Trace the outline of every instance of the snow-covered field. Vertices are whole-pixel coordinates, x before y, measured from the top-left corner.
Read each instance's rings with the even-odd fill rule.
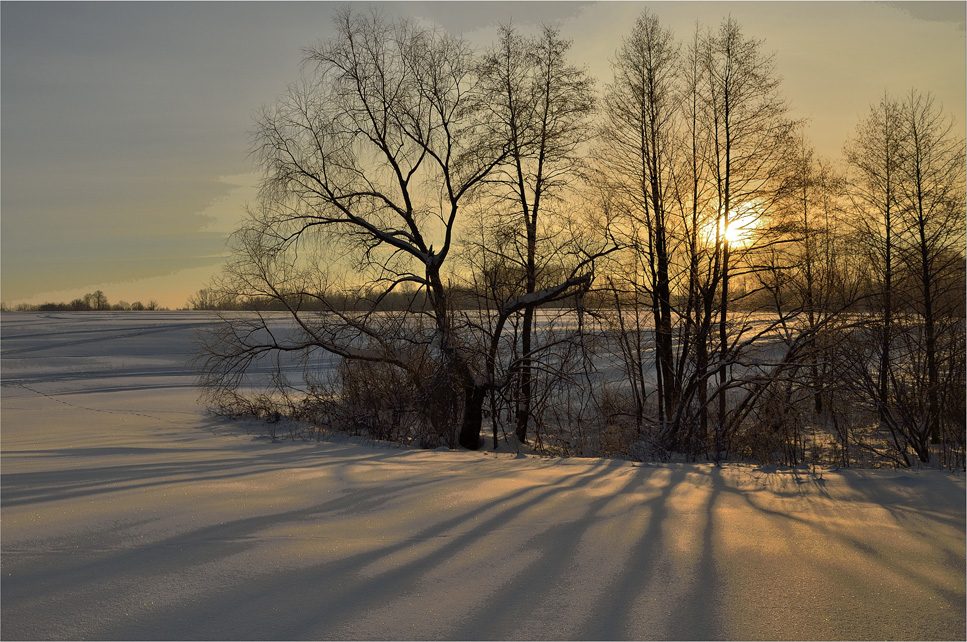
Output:
[[[402,450],[346,440],[273,443],[247,433],[246,424],[206,416],[185,366],[194,332],[207,318],[197,313],[2,314],[2,569],[0,631],[3,639],[622,639],[965,639],[965,485],[963,475],[934,471],[847,470],[816,475],[739,466],[646,465],[604,460],[552,460],[506,454]]]

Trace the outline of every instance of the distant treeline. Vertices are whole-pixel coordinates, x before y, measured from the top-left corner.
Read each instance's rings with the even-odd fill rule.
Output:
[[[125,301],[119,301],[113,304],[109,302],[103,291],[99,290],[92,293],[88,293],[69,302],[47,302],[39,304],[22,303],[15,306],[12,311],[128,311],[161,310],[167,308],[161,308],[156,301],[152,300],[145,304],[140,301],[129,303]],[[10,311],[5,305],[0,304],[0,311]]]
[[[373,291],[311,293],[295,294],[282,297],[254,296],[231,296],[205,287],[189,298],[187,308],[193,310],[248,311],[285,311],[289,310],[312,311],[338,310],[343,311],[416,311],[425,310],[429,307],[425,290],[408,289],[381,293]],[[453,305],[459,309],[473,309],[480,304],[478,296],[468,290],[460,290],[454,297]]]
[[[185,309],[217,311],[285,311],[296,310],[306,312],[331,310],[350,311],[424,311],[430,308],[425,289],[414,290],[334,292],[279,296],[254,296],[230,295],[205,287],[188,298]],[[738,278],[733,286],[734,292],[730,305],[735,311],[760,311],[769,307],[778,296],[793,308],[806,306],[805,298],[792,287],[764,288],[751,279]],[[574,295],[559,301],[559,307],[606,309],[621,309],[641,303],[648,298],[640,293],[619,292],[608,288],[593,288],[582,295],[580,303]],[[955,268],[938,280],[941,286],[937,295],[938,302],[955,317],[964,318],[967,314],[963,292],[967,290],[967,272],[963,261],[954,261]],[[877,282],[865,282],[848,292],[831,292],[821,308],[836,309],[847,307],[847,298],[852,298],[854,311],[868,311],[875,308],[883,284]],[[910,274],[899,270],[891,286],[898,295],[893,305],[899,311],[914,311],[909,302],[914,299],[916,284]],[[466,287],[452,286],[451,303],[454,309],[467,310],[487,308],[488,304],[483,295]],[[672,295],[670,299],[677,308],[684,308],[687,303],[685,297]],[[713,303],[718,304],[718,297],[713,297]]]

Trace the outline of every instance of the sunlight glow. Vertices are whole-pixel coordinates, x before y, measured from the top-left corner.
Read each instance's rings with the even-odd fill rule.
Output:
[[[757,229],[762,225],[762,213],[755,202],[750,202],[732,210],[728,218],[728,223],[720,219],[717,231],[713,218],[704,226],[704,235],[707,243],[711,245],[715,243],[717,238],[722,238],[732,246],[749,246],[755,238]]]
[[[754,233],[759,224],[760,217],[754,203],[748,203],[734,210],[730,214],[727,225],[723,231],[723,234],[727,242],[732,245],[747,245],[752,241]],[[721,221],[719,225],[725,225],[725,221]]]

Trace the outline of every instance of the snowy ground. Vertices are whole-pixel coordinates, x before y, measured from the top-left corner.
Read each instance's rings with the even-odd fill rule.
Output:
[[[245,425],[206,416],[184,365],[194,331],[206,318],[193,313],[2,315],[2,569],[0,631],[3,639],[545,639],[865,639],[965,639],[965,477],[937,471],[826,471],[821,478],[803,473],[702,465],[640,465],[618,461],[517,458],[510,454],[402,450],[340,440],[327,443],[272,443],[245,433]]]

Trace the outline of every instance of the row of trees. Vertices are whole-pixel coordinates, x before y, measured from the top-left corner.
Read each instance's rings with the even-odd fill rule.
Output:
[[[930,96],[913,91],[901,101],[888,96],[870,110],[845,150],[853,175],[850,193],[854,210],[863,215],[856,224],[863,242],[874,299],[870,308],[876,314],[854,333],[867,340],[850,341],[846,357],[855,391],[876,408],[880,423],[887,427],[904,464],[909,464],[904,446],[909,443],[921,461],[930,461],[930,444],[941,444],[946,430],[955,426],[956,436],[963,440],[964,404],[964,141],[953,134],[953,125],[934,104]]]
[[[19,304],[13,308],[17,311],[124,311],[134,310],[138,311],[159,309],[158,302],[151,300],[148,304],[144,304],[140,301],[129,303],[125,301],[119,301],[113,304],[109,302],[103,291],[98,290],[92,293],[88,293],[69,302],[47,302],[39,304]]]
[[[338,19],[338,37],[305,51],[307,75],[258,120],[254,151],[264,173],[259,199],[234,237],[234,257],[205,297],[284,314],[231,314],[205,339],[200,378],[212,407],[229,412],[284,413],[373,436],[478,448],[486,417],[496,446],[502,432],[560,453],[711,457],[741,456],[794,463],[825,453],[846,465],[858,456],[910,465],[910,456],[964,461],[964,144],[930,96],[916,92],[875,105],[846,146],[847,171],[815,156],[781,94],[773,59],[730,18],[714,30],[698,28],[684,44],[646,11],[615,52],[612,80],[599,97],[586,70],[568,61],[570,43],[549,27],[532,36],[504,26],[495,45],[481,53],[449,34],[346,10]],[[320,367],[324,354],[339,360],[336,369]]]

